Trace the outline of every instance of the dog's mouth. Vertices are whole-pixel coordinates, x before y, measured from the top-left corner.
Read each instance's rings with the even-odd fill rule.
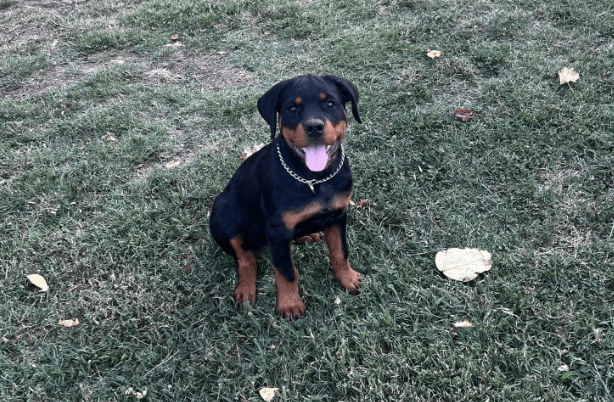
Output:
[[[306,165],[311,171],[318,172],[323,171],[327,167],[340,146],[340,141],[338,140],[333,144],[329,145],[321,144],[312,144],[304,148],[300,147],[293,142],[291,143],[294,150],[304,161]]]

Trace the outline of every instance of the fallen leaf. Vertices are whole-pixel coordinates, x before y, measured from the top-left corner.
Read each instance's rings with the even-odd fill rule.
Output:
[[[5,338],[7,337],[2,336],[2,340],[4,343],[8,343],[10,342],[9,339]]]
[[[261,397],[264,401],[270,401],[275,397],[275,393],[281,389],[279,388],[263,388],[259,390],[259,393]]]
[[[342,303],[341,299],[337,296],[334,301],[335,302],[333,303],[338,305]]]
[[[564,364],[560,366],[556,369],[560,372],[567,372],[569,371],[569,367],[565,364]]]
[[[357,203],[356,208],[360,208],[366,205],[367,203],[368,205],[368,201],[366,200],[360,200],[358,204]]]
[[[441,58],[443,54],[443,52],[442,51],[434,50],[427,49],[427,56],[432,59],[437,58]]]
[[[245,160],[262,148],[264,147],[264,143],[258,143],[260,144],[256,144],[251,147],[245,147],[241,156],[241,160]]]
[[[469,110],[467,109],[457,109],[455,113],[455,117],[458,119],[463,122],[468,122],[474,118],[474,114]]]
[[[45,292],[49,290],[49,287],[46,281],[41,275],[37,274],[32,274],[30,275],[26,275],[26,276],[33,285],[37,286],[40,290],[40,292]]]
[[[77,318],[75,319],[61,320],[57,323],[61,326],[63,326],[69,328],[79,325],[79,321]]]
[[[181,164],[181,161],[170,161],[165,164],[165,167],[170,169],[178,166]]]
[[[179,37],[179,35],[177,34],[173,34],[170,36],[170,40],[173,41],[177,41]]]
[[[450,335],[454,338],[458,337],[458,334],[456,332],[452,331],[450,331]]]
[[[461,322],[457,322],[453,324],[454,327],[461,328],[466,328],[473,327],[473,325],[471,322],[467,321],[463,321]]]
[[[165,47],[180,47],[185,46],[181,43],[182,42],[176,41],[172,43],[170,43],[165,45]]]
[[[492,266],[491,254],[487,251],[467,248],[463,249],[451,248],[450,249],[439,251],[435,258],[435,263],[438,269],[451,279],[465,282],[473,280],[481,273],[490,270]]]
[[[558,72],[560,80],[560,84],[562,85],[571,82],[576,82],[580,77],[578,72],[577,72],[572,69],[566,67],[564,68]]]

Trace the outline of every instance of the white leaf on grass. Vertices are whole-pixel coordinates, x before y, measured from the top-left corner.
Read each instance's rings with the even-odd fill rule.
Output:
[[[560,372],[567,372],[569,371],[569,367],[565,364],[564,364],[560,366],[556,369]]]
[[[165,167],[169,169],[179,166],[181,163],[181,161],[170,161],[165,164]]]
[[[443,54],[443,52],[438,50],[433,50],[427,49],[427,56],[432,59],[437,58],[441,58]]]
[[[575,82],[580,78],[579,73],[575,71],[572,69],[566,67],[561,70],[558,73],[560,80],[560,84],[562,85],[571,82]]]
[[[272,400],[275,396],[275,392],[280,391],[280,388],[263,388],[258,391],[260,395],[263,400],[268,402]]]
[[[461,322],[457,322],[453,324],[454,327],[461,328],[466,328],[473,327],[473,325],[471,322],[467,321],[463,321]]]
[[[33,285],[37,286],[40,290],[40,292],[45,292],[49,290],[49,287],[46,281],[41,275],[37,274],[32,274],[30,275],[26,275],[26,276]]]
[[[463,249],[451,248],[437,253],[435,260],[436,267],[449,278],[454,280],[466,282],[475,279],[481,273],[490,270],[492,266],[491,254],[487,251],[467,248]]]
[[[79,325],[79,321],[78,318],[74,318],[76,319],[61,320],[57,323],[61,326],[63,326],[69,328]]]

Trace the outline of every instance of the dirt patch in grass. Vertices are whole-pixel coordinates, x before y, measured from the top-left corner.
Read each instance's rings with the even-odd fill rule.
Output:
[[[129,52],[123,52],[115,54],[110,54],[106,52],[102,52],[88,57],[87,62],[81,69],[84,73],[92,73],[104,70],[114,66],[144,64],[150,63],[148,58],[141,57]]]
[[[248,73],[233,66],[228,65],[225,61],[225,54],[218,53],[205,55],[187,56],[181,50],[177,50],[172,56],[165,60],[155,64],[145,72],[148,84],[153,86],[176,80],[191,79],[198,81],[199,85],[203,91],[216,90],[246,86],[257,82],[257,78]]]
[[[135,182],[144,182],[154,170],[162,170],[183,169],[187,165],[206,154],[219,146],[215,143],[208,143],[204,144],[198,149],[187,149],[183,144],[179,143],[173,147],[173,155],[164,161],[156,162],[150,162],[137,166],[134,178]],[[184,133],[178,130],[168,128],[169,139],[176,140],[183,137]]]
[[[71,84],[77,81],[77,77],[70,77],[66,75],[67,67],[65,66],[54,66],[43,73],[38,75],[33,75],[25,85],[15,90],[4,93],[0,95],[0,99],[16,99],[27,96],[40,94],[45,92],[63,87]]]
[[[76,67],[64,65],[53,66],[45,71],[38,74],[32,74],[27,83],[17,89],[0,94],[0,99],[16,99],[33,95],[38,95],[48,91],[56,90],[70,85],[83,79],[84,75],[95,73],[119,65],[125,65],[142,63],[146,63],[148,59],[137,56],[128,52],[123,53],[111,56],[105,53],[103,57],[99,55],[89,58],[85,64]]]
[[[36,95],[52,90],[59,89],[79,81],[79,73],[90,74],[118,66],[128,66],[138,64],[148,65],[144,74],[147,85],[156,86],[187,79],[196,81],[202,91],[217,90],[246,86],[257,82],[257,78],[246,72],[224,62],[224,55],[216,54],[192,56],[186,56],[179,50],[169,58],[161,62],[150,64],[148,58],[144,58],[128,52],[111,55],[107,53],[99,53],[88,58],[87,62],[79,67],[55,66],[37,75],[33,75],[27,83],[21,87],[12,91],[8,91],[0,95],[0,99],[16,99],[27,96]]]
[[[61,1],[30,1],[26,2],[20,1],[4,1],[0,0],[0,24],[4,25],[0,33],[0,46],[4,53],[8,54],[25,50],[28,45],[41,46],[41,50],[49,54],[56,52],[57,46],[52,46],[54,39],[54,32],[46,27],[46,22],[59,14],[59,8],[67,6]]]

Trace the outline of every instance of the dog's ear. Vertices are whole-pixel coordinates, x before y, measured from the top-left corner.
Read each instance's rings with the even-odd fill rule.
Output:
[[[326,80],[333,82],[341,93],[343,97],[343,103],[351,102],[352,106],[352,113],[357,122],[361,124],[361,120],[359,115],[357,106],[358,98],[358,91],[356,87],[350,82],[346,79],[331,75],[327,75],[322,77]]]
[[[257,100],[258,111],[271,128],[271,139],[275,138],[277,126],[277,114],[280,109],[280,96],[281,92],[285,87],[289,81],[282,81],[274,86]]]

